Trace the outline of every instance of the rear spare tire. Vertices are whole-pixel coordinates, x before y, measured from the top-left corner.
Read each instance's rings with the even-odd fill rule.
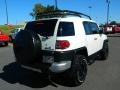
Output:
[[[21,30],[17,35],[15,38],[14,43],[13,41],[13,46],[14,52],[16,59],[16,61],[22,64],[27,65],[25,64],[29,65],[35,62],[35,60],[38,54],[41,49],[41,44],[39,36],[34,31],[28,30]]]

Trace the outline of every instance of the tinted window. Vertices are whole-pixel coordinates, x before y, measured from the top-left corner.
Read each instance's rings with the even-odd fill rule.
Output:
[[[90,23],[91,29],[93,33],[94,31],[98,33],[99,33],[99,29],[96,23]]]
[[[26,25],[25,29],[30,30],[34,30],[35,31],[42,36],[53,36],[56,23],[57,23],[57,19],[53,19],[51,20],[43,20],[30,22]]]
[[[74,30],[74,26],[72,22],[60,22],[58,29],[57,37],[58,36],[74,36],[75,34]]]
[[[86,34],[92,34],[91,28],[90,27],[89,22],[83,22],[84,27]]]
[[[92,34],[98,34],[99,33],[99,29],[96,23],[90,22],[83,22],[84,28],[87,35]]]

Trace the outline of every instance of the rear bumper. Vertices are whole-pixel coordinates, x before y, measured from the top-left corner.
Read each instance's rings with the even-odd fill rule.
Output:
[[[48,51],[44,51],[42,52],[43,56],[42,54],[43,57],[40,62],[37,62],[31,65],[22,65],[24,68],[34,70],[32,71],[44,72],[47,73],[45,72],[59,73],[63,72],[71,68],[72,58],[73,54],[74,56],[73,51],[65,52],[56,52]]]
[[[54,62],[58,62],[67,61],[71,61],[71,59],[72,59],[74,54],[74,50],[68,51],[60,51],[62,52],[58,51],[44,51],[43,49],[42,54],[42,56],[52,56],[54,60]]]
[[[115,32],[113,31],[104,31],[105,34],[113,34]]]
[[[42,73],[45,72],[45,73],[50,72],[55,73],[59,73],[63,72],[67,70],[71,67],[71,61],[62,61],[64,62],[56,63],[56,62],[51,64],[50,66],[46,64],[42,64],[41,66],[41,64],[37,64],[30,66],[26,65],[22,65],[23,68],[27,69],[38,72]]]
[[[9,40],[0,40],[0,42],[9,42]]]
[[[0,44],[8,43],[10,41],[0,41]]]
[[[56,73],[64,72],[64,71],[68,70],[71,66],[71,61],[63,61],[59,63],[53,63],[49,68],[50,71]]]
[[[43,56],[51,56],[51,58],[47,59],[47,61],[46,62],[51,64],[51,66],[49,68],[50,71],[53,72],[58,73],[63,72],[69,69],[70,67],[71,69],[71,64],[74,53],[74,51],[59,52],[55,51],[51,52],[52,51],[43,51]],[[44,58],[43,59],[44,61]]]
[[[120,30],[115,30],[115,33],[120,33]]]

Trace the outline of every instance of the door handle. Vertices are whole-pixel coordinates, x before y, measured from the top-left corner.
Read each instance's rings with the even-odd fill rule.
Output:
[[[94,40],[97,40],[97,38],[94,38]]]

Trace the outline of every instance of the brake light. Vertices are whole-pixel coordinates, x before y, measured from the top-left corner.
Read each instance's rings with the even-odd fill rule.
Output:
[[[2,32],[0,30],[0,35],[2,35]]]
[[[70,45],[69,41],[65,40],[57,40],[56,43],[56,49],[65,49],[69,47]]]

